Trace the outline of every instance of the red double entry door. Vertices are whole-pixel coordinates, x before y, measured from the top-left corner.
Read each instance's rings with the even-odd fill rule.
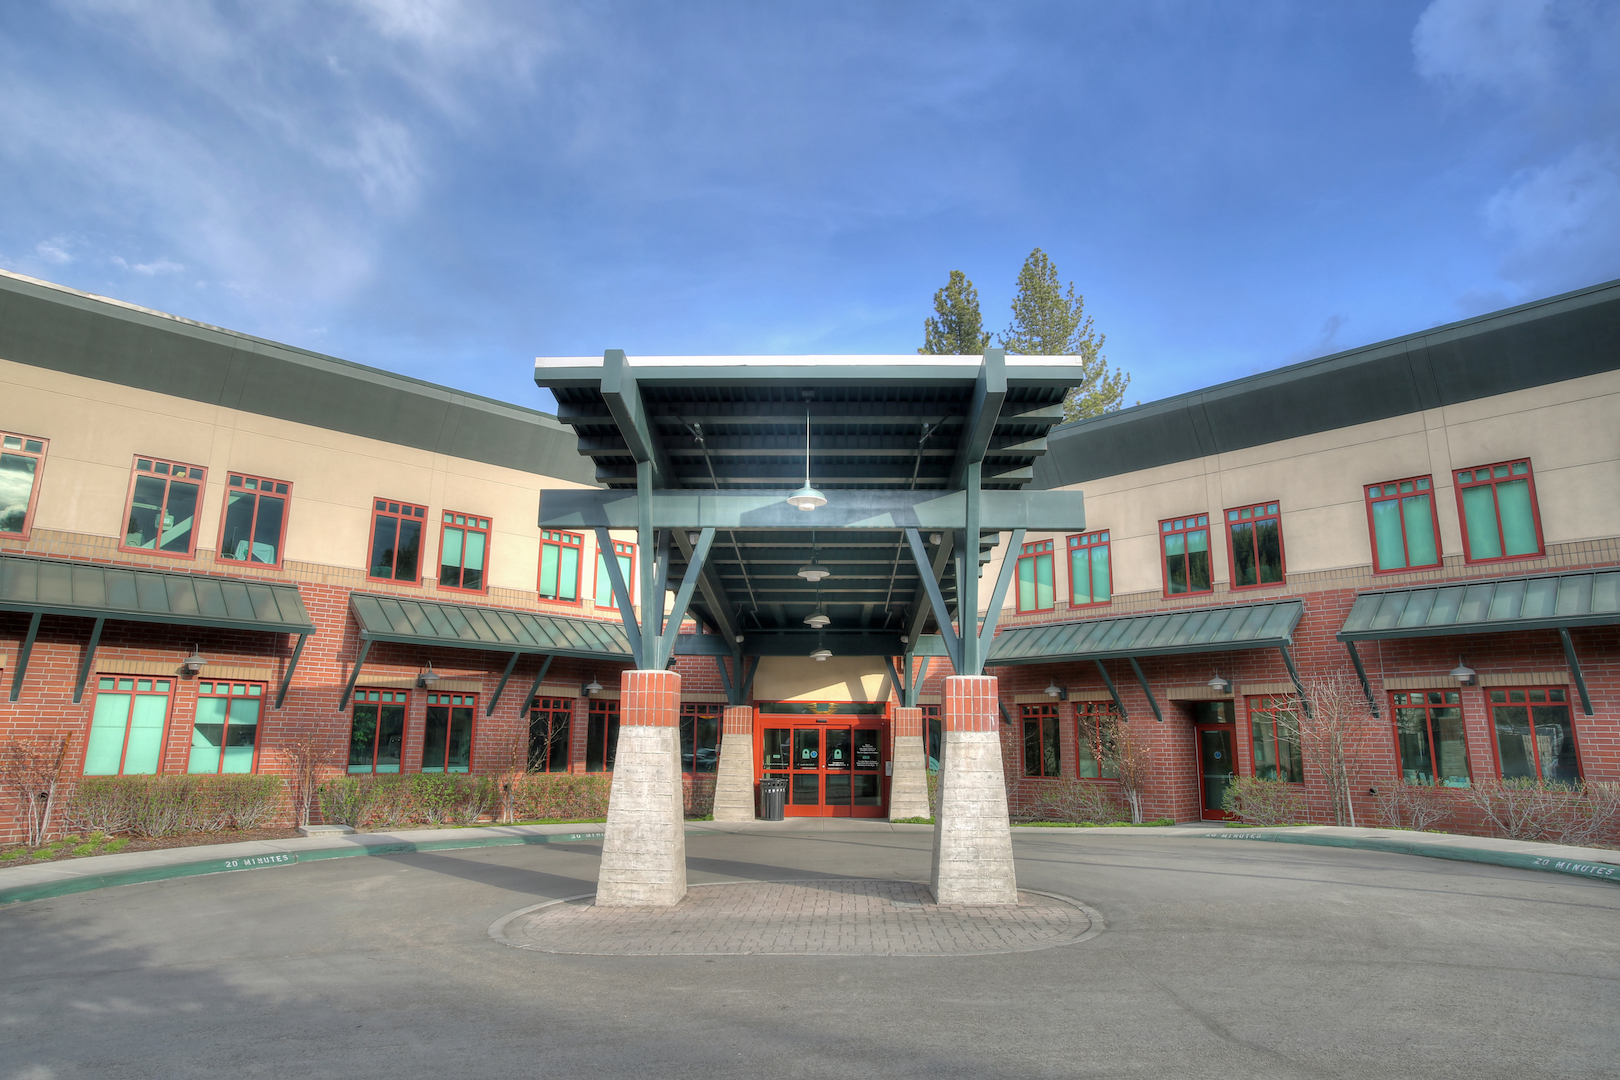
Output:
[[[839,717],[815,718],[756,714],[756,750],[760,776],[778,776],[789,780],[785,813],[789,816],[839,817],[885,817],[887,724],[877,717]]]

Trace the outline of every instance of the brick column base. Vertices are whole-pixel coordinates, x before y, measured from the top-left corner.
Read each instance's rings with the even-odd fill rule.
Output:
[[[959,904],[1017,904],[1017,892],[1011,845],[1007,795],[999,734],[998,679],[987,676],[949,676],[945,681],[943,716],[945,742],[939,778],[931,886],[936,902]]]
[[[891,713],[893,729],[892,776],[890,783],[889,806],[891,820],[933,816],[928,798],[926,750],[922,728],[922,710],[918,708],[896,707]]]
[[[748,706],[727,706],[724,711],[722,733],[713,807],[714,821],[755,821],[755,789],[753,723],[753,708]]]
[[[595,904],[602,906],[670,906],[680,901],[686,893],[683,797],[679,742],[680,676],[674,671],[625,671],[621,683],[621,719]]]

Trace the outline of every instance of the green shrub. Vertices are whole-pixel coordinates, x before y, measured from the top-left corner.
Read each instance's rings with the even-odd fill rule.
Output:
[[[1020,820],[1096,824],[1103,825],[1129,821],[1130,814],[1116,784],[1082,779],[1059,779],[1041,784],[1041,795],[1019,815]]]
[[[371,786],[361,783],[361,779],[353,776],[338,776],[321,783],[317,790],[317,802],[326,821],[358,829],[365,826],[370,819],[371,807]]]
[[[457,776],[444,774],[419,773],[408,776],[406,797],[411,815],[431,825],[441,824],[451,816],[458,799]]]
[[[532,773],[518,778],[513,782],[515,787],[514,807],[517,820],[550,819],[593,819],[606,817],[612,777],[601,774]]]
[[[1282,781],[1240,776],[1228,784],[1223,804],[1225,810],[1247,823],[1262,827],[1298,824],[1303,823],[1307,811],[1300,785]]]
[[[148,776],[86,777],[81,780],[69,806],[68,819],[74,826],[87,832],[130,833],[150,839],[187,833],[258,828],[281,811],[285,783],[278,776],[249,774],[216,776],[180,774]]]

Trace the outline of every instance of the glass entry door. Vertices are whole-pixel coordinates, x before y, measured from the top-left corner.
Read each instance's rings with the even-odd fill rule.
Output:
[[[1233,750],[1233,727],[1229,725],[1201,726],[1195,728],[1202,804],[1202,818],[1206,820],[1228,820],[1228,815],[1224,808],[1224,800],[1228,786],[1236,776],[1236,765]]]
[[[884,812],[884,728],[868,720],[865,727],[858,721],[802,724],[786,721],[793,726],[762,726],[783,721],[780,717],[760,717],[760,774],[788,779],[787,816],[882,817]]]

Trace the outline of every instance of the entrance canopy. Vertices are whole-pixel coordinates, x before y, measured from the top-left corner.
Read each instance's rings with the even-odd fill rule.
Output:
[[[1083,502],[1079,492],[1025,492],[1078,366],[1072,357],[940,356],[631,357],[612,349],[602,357],[537,359],[534,379],[557,397],[559,419],[575,428],[580,453],[591,458],[603,489],[543,490],[538,518],[542,528],[594,529],[604,550],[609,529],[637,529],[641,596],[677,595],[671,622],[693,615],[742,655],[765,653],[899,655],[937,624],[958,672],[978,673],[989,636],[973,619],[952,621],[956,609],[978,610],[978,568],[1005,533],[1084,528]],[[660,668],[675,649],[654,602],[637,626],[624,589],[619,606],[640,665]],[[618,578],[616,560],[606,561],[608,576]]]

